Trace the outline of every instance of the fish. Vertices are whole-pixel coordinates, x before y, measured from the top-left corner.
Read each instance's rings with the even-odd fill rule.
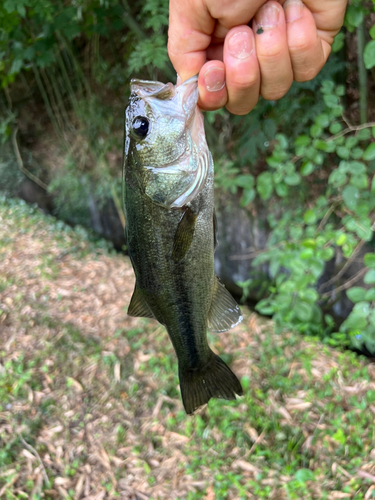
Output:
[[[205,137],[203,116],[197,104],[199,94],[196,76],[177,86],[154,81],[131,80],[131,92],[125,116],[125,134],[123,176],[123,194],[125,210],[127,248],[137,281],[128,309],[128,316],[153,318],[166,327],[177,357],[181,396],[186,413],[190,414],[213,398],[232,400],[243,394],[241,383],[229,367],[208,345],[207,328],[214,332],[225,332],[242,321],[242,315],[239,306],[214,272],[214,253],[216,246],[216,220],[214,210],[214,165]]]

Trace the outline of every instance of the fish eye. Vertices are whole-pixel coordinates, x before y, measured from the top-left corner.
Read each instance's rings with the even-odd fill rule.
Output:
[[[133,120],[132,127],[135,134],[142,138],[146,137],[149,131],[149,122],[147,118],[140,116],[138,116]]]

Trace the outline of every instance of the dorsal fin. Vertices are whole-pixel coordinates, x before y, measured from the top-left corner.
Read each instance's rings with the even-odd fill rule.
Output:
[[[137,317],[154,318],[154,316],[151,310],[139,289],[136,283],[134,290],[129,306],[128,311],[129,316]]]
[[[213,332],[224,332],[232,328],[241,322],[243,318],[241,311],[235,300],[221,282],[218,277],[215,277],[214,290],[211,306],[208,317],[208,327]]]

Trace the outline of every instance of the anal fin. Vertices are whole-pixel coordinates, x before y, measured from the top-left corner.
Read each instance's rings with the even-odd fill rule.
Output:
[[[130,316],[136,317],[155,318],[151,310],[139,289],[136,283],[136,285],[129,305],[128,312],[129,317]]]
[[[208,317],[208,327],[213,332],[224,332],[232,328],[241,322],[243,318],[239,307],[234,299],[217,276],[214,285],[214,291],[211,305]]]
[[[190,207],[186,207],[186,208],[179,222],[174,239],[172,253],[171,258],[176,262],[182,260],[185,256],[189,249],[193,240],[195,228],[196,221],[198,214],[194,214]]]

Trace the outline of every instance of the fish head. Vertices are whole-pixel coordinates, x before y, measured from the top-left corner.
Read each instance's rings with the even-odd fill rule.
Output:
[[[206,142],[204,130],[203,117],[197,105],[198,97],[197,77],[193,77],[177,87],[170,83],[164,84],[159,82],[132,80],[130,101],[126,113],[125,168],[125,179],[135,179],[143,192],[155,202],[168,208],[184,206],[200,192],[207,177],[211,157]],[[129,161],[130,156],[133,161]]]

